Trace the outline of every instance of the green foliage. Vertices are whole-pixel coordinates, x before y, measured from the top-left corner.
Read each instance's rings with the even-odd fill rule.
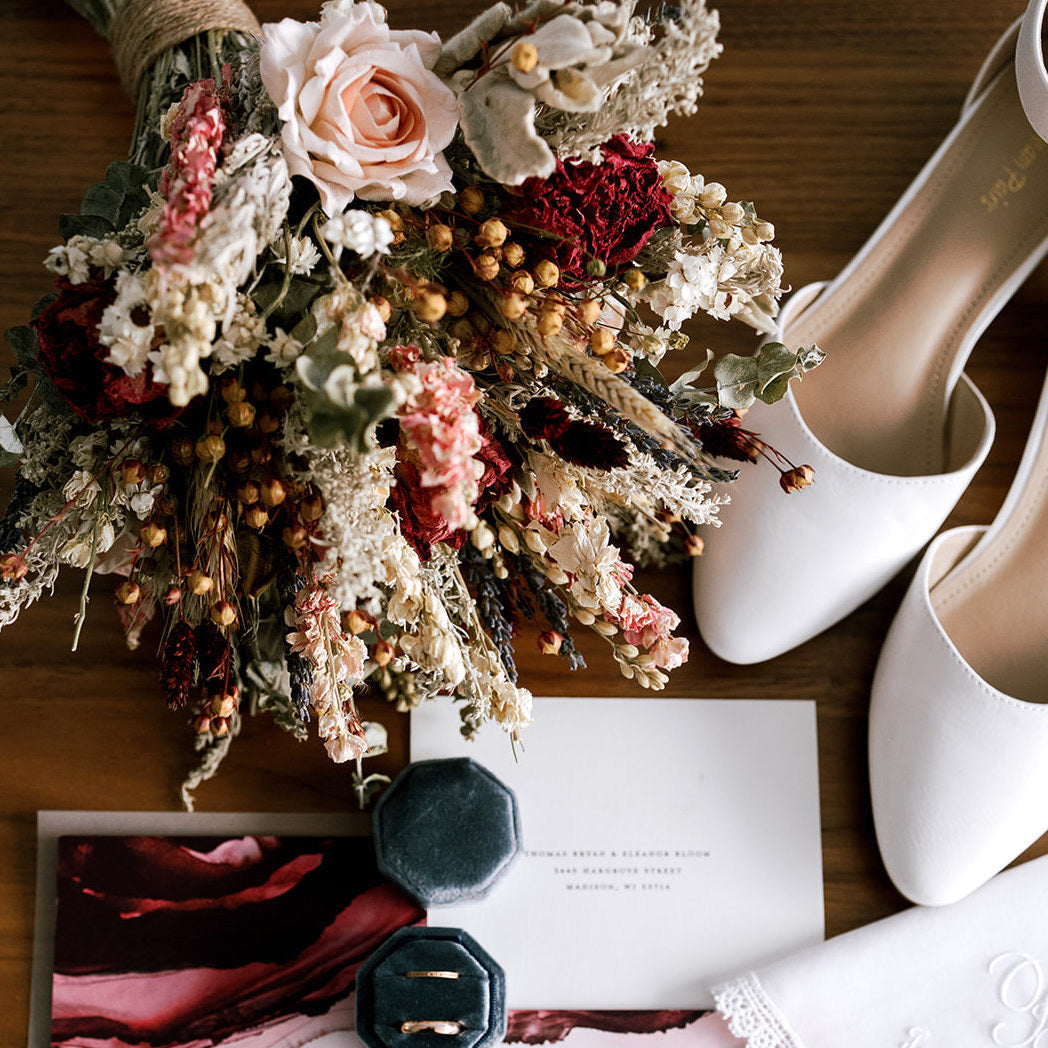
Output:
[[[388,415],[393,403],[393,395],[385,385],[378,381],[362,382],[356,368],[338,347],[338,328],[330,327],[313,340],[296,362],[299,377],[306,388],[307,425],[314,442],[321,446],[332,447],[342,443],[362,451],[369,428]]]
[[[0,415],[0,467],[11,467],[17,465],[24,451],[23,446],[17,435],[13,426],[6,417]]]
[[[790,379],[800,377],[823,360],[824,354],[815,345],[804,347],[795,354],[781,343],[769,342],[760,348],[756,355],[747,357],[729,353],[718,360],[714,368],[719,403],[725,407],[742,410],[752,405],[756,399],[771,405],[786,395]]]
[[[136,215],[148,205],[149,199],[146,186],[150,173],[143,167],[123,160],[112,162],[107,168],[105,181],[92,184],[85,192],[79,214],[62,214],[59,220],[59,233],[66,242],[78,234],[100,239],[126,227]]]

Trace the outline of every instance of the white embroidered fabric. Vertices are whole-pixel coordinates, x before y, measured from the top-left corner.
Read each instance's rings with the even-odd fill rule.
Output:
[[[1048,1043],[1048,855],[1005,870],[964,900],[942,907],[917,906],[771,962],[757,970],[713,988],[714,999],[724,1026],[749,1048],[1045,1048]]]
[[[802,1044],[772,1001],[766,995],[755,972],[750,973],[713,989],[716,1009],[727,1020],[730,1032],[736,1037],[744,1039],[748,1048],[803,1048]]]

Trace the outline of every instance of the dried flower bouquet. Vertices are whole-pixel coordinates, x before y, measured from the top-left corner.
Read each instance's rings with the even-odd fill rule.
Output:
[[[717,521],[719,458],[753,459],[767,451],[734,413],[757,397],[771,402],[821,358],[818,349],[768,345],[755,358],[722,357],[707,388],[694,388],[695,371],[669,386],[656,367],[665,353],[685,346],[681,325],[699,310],[771,331],[782,271],[770,223],[678,163],[656,159],[651,138],[671,113],[693,113],[707,64],[718,53],[716,16],[699,0],[640,16],[631,0],[583,3],[537,0],[516,14],[500,2],[444,44],[432,33],[390,30],[377,3],[325,2],[315,23],[286,20],[259,30],[236,0],[164,7],[158,0],[70,0],[113,44],[124,85],[140,99],[134,146],[59,224],[63,241],[47,258],[58,288],[35,307],[31,323],[6,333],[18,361],[0,399],[13,400],[34,380],[15,422],[0,418],[0,455],[19,472],[0,530],[0,627],[51,586],[62,564],[87,569],[78,632],[92,575],[117,574],[116,604],[132,648],[156,618],[161,682],[169,706],[194,716],[203,763],[191,786],[215,768],[247,707],[263,709],[300,737],[311,721],[333,760],[357,759],[357,792],[367,794],[358,760],[382,733],[360,724],[352,694],[368,678],[402,708],[436,695],[455,695],[468,731],[491,718],[516,737],[531,718],[530,694],[516,683],[513,622],[522,615],[542,623],[541,648],[576,669],[575,624],[596,630],[626,677],[656,690],[688,655],[675,614],[632,586],[632,561],[701,551],[695,527]],[[787,486],[807,480],[802,468],[784,471]]]

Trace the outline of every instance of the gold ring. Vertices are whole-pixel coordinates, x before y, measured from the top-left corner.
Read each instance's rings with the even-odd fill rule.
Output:
[[[403,1021],[400,1026],[400,1032],[412,1034],[412,1033],[429,1032],[444,1035],[457,1035],[464,1029],[463,1024],[457,1021],[435,1020],[423,1020],[421,1021]]]
[[[460,978],[460,973],[455,971],[444,971],[422,970],[420,971],[409,971],[405,973],[405,977],[410,978],[429,978],[456,979]]]

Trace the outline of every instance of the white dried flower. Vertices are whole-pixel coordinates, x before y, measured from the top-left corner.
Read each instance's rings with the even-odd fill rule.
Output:
[[[380,215],[373,215],[366,211],[353,209],[333,217],[319,229],[321,236],[333,246],[336,259],[340,256],[343,249],[349,250],[366,259],[374,255],[387,253],[394,237],[393,231],[388,221]]]

